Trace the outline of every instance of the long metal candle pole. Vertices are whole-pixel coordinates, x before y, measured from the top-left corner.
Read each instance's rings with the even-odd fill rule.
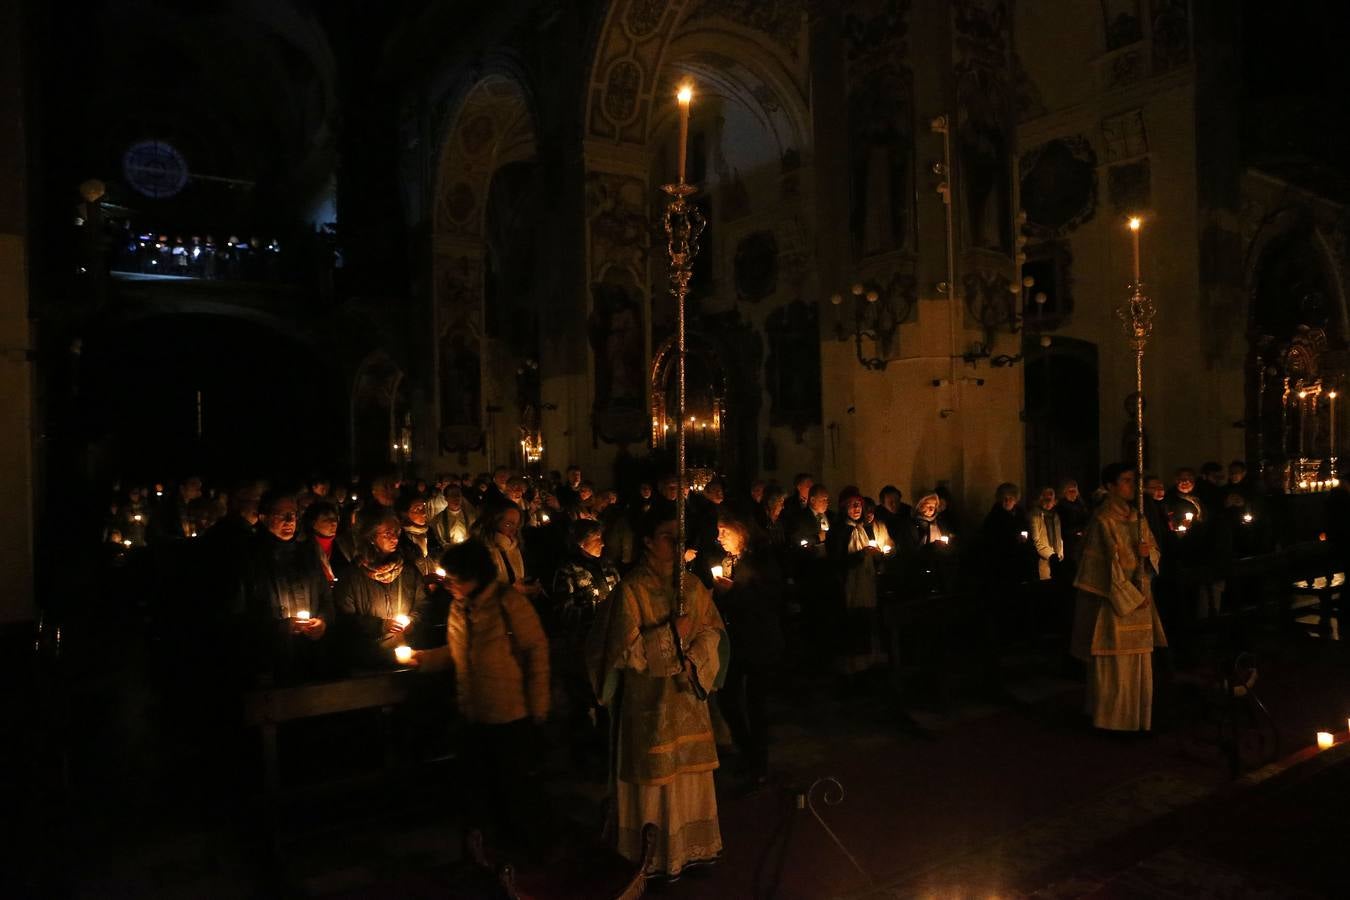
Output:
[[[1143,413],[1144,398],[1143,389],[1143,363],[1144,349],[1152,330],[1152,322],[1156,311],[1153,301],[1143,294],[1140,272],[1139,234],[1142,224],[1140,217],[1132,217],[1128,223],[1133,235],[1133,270],[1134,278],[1129,299],[1117,312],[1125,328],[1128,340],[1135,356],[1136,391],[1135,395],[1136,459],[1139,483],[1135,492],[1140,516],[1144,514],[1144,497],[1143,484],[1145,455]]]
[[[661,188],[669,197],[664,218],[664,228],[667,238],[671,291],[676,301],[677,398],[676,457],[678,485],[677,490],[677,538],[675,568],[676,615],[684,615],[685,556],[687,540],[687,500],[688,486],[686,431],[687,421],[686,398],[686,303],[694,258],[698,251],[698,240],[705,225],[701,210],[689,200],[696,190],[685,181],[685,146],[692,89],[689,85],[682,85],[677,95],[680,111],[680,141],[678,181]]]

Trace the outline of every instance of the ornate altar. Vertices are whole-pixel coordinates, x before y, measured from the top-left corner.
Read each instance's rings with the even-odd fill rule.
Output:
[[[1325,330],[1301,325],[1287,341],[1266,337],[1259,338],[1254,349],[1255,451],[1263,478],[1273,468],[1275,477],[1287,493],[1310,493],[1328,490],[1339,485],[1337,417],[1338,389],[1345,370],[1345,352],[1329,350]]]

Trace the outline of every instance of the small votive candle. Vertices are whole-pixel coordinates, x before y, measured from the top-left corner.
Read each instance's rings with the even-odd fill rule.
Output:
[[[1187,530],[1187,525],[1179,525],[1176,529],[1177,533],[1184,534]]]
[[[871,548],[875,548],[878,547],[878,542],[875,540],[869,540],[866,545]]]
[[[807,539],[802,539],[799,544],[803,547],[807,547],[809,543]]]
[[[542,522],[546,524],[550,522],[550,516],[546,513],[542,513],[541,518]]]
[[[950,536],[946,535],[939,536],[939,541],[945,544],[950,544],[951,540]]]
[[[410,624],[411,620],[409,616],[404,614],[400,614],[395,616],[394,617],[394,621],[399,625],[405,628]]]
[[[311,619],[311,615],[310,611],[306,609],[304,609],[297,611],[295,618],[300,621],[308,621]]]
[[[1186,512],[1184,515],[1185,520],[1189,523],[1193,520],[1194,516],[1194,512]]]
[[[1027,540],[1030,534],[1026,531],[1021,531],[1020,536],[1023,541]]]
[[[1328,732],[1317,732],[1317,745],[1320,750],[1330,749],[1334,744],[1334,737],[1332,733]]]
[[[413,654],[412,648],[406,645],[398,645],[394,651],[397,662],[401,664],[406,664],[411,661]]]
[[[722,565],[714,565],[710,570],[712,577],[717,578],[723,577],[724,569]]]
[[[890,553],[893,548],[889,545],[882,545],[881,549],[882,549],[883,553]]]
[[[1250,524],[1254,519],[1253,515],[1249,513],[1243,515],[1242,520],[1244,524]]]
[[[447,573],[445,569],[441,567],[437,567],[434,571],[435,576],[443,579],[446,577]]]

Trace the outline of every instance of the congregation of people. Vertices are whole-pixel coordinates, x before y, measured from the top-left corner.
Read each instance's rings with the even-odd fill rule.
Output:
[[[1145,474],[1143,522],[1137,516],[1134,470],[1112,465],[1086,493],[1071,479],[1024,494],[1015,484],[1000,484],[982,525],[966,527],[941,487],[907,501],[897,486],[885,485],[872,498],[851,485],[835,493],[806,473],[784,485],[756,481],[735,492],[716,477],[689,492],[683,596],[676,598],[678,478],[669,474],[638,485],[631,493],[599,488],[579,468],[528,478],[503,466],[490,474],[405,478],[393,468],[344,486],[321,476],[295,486],[246,479],[218,492],[193,475],[175,483],[118,488],[107,507],[103,534],[110,566],[152,568],[168,599],[192,590],[219,640],[202,666],[229,672],[241,691],[397,670],[451,674],[463,757],[477,777],[465,814],[526,847],[548,838],[537,787],[539,731],[548,721],[581,770],[608,773],[610,836],[624,856],[638,860],[644,823],[661,827],[653,869],[669,877],[719,857],[722,847],[712,772],[719,767],[718,732],[731,737],[735,773],[749,791],[771,779],[771,697],[786,668],[824,673],[844,691],[869,690],[901,667],[907,637],[893,610],[911,604],[975,597],[989,653],[1003,637],[1050,637],[1087,664],[1089,714],[1098,728],[1128,732],[1150,728],[1152,649],[1184,637],[1243,589],[1216,576],[1216,561],[1269,549],[1280,536],[1277,503],[1237,463],[1176,471],[1170,482]]]

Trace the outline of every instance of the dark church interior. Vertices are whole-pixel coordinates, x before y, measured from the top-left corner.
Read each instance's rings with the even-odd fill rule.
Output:
[[[1338,477],[1350,433],[1350,128],[1344,128],[1350,18],[1335,0],[478,0],[0,0],[0,539],[5,897],[871,900],[885,898],[1343,898],[1350,785],[1350,655],[1340,615],[1350,603],[1350,482]]]

